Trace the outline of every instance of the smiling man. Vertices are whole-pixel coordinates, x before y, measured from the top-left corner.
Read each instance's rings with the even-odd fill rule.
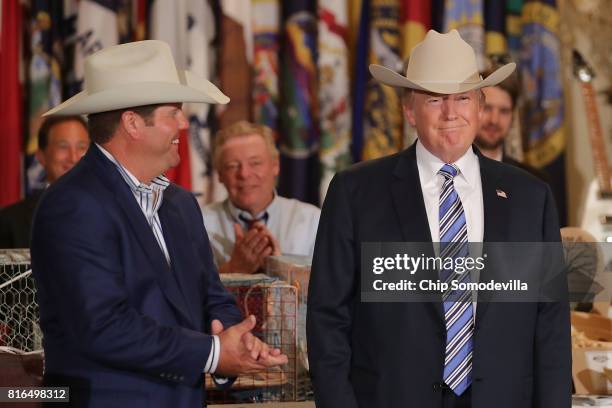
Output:
[[[214,164],[219,174],[220,180],[225,186],[228,192],[228,197],[225,201],[211,204],[203,209],[204,220],[212,245],[216,263],[221,273],[255,273],[262,267],[265,257],[272,255],[288,254],[306,256],[312,256],[320,211],[317,207],[297,200],[280,197],[275,191],[276,179],[279,173],[279,153],[275,145],[271,130],[265,126],[240,121],[218,132],[215,139],[214,156]]]
[[[79,115],[71,115],[69,116],[51,117],[44,120],[38,132],[38,149],[36,153],[36,158],[45,170],[45,179],[48,186],[71,169],[78,162],[88,149],[90,143],[85,120]],[[19,202],[0,210],[0,248],[30,248],[30,233],[34,211],[43,191],[38,189],[23,200]]]
[[[431,248],[438,242],[441,258],[467,248],[467,243],[561,241],[552,193],[546,184],[511,166],[486,158],[473,146],[484,102],[481,88],[499,83],[514,70],[515,64],[507,64],[483,79],[478,73],[475,52],[455,30],[443,35],[432,30],[413,50],[404,76],[379,65],[369,66],[373,77],[384,84],[404,89],[404,115],[417,132],[418,141],[403,152],[359,164],[338,173],[331,182],[321,214],[309,285],[307,323],[309,361],[317,408],[397,407],[410,408],[519,408],[571,407],[571,374],[570,329],[565,274],[558,274],[560,301],[535,303],[488,303],[466,291],[432,301],[380,302],[365,301],[361,265],[365,243],[393,243],[403,242]],[[444,270],[435,278],[459,280],[460,271]]]
[[[256,323],[252,316],[243,319],[232,297],[223,287],[217,273],[199,208],[193,194],[173,184],[164,176],[164,172],[179,163],[178,133],[189,126],[181,107],[181,102],[226,103],[230,100],[211,83],[188,72],[177,69],[169,45],[160,41],[142,41],[105,48],[87,57],[85,61],[85,89],[45,114],[53,116],[87,114],[90,137],[94,144],[74,169],[51,185],[42,197],[34,218],[32,240],[32,271],[36,280],[45,358],[45,385],[70,387],[70,407],[89,408],[127,407],[203,407],[205,394],[203,378],[206,373],[226,377],[256,372],[287,362],[287,357],[259,340],[250,332]]]

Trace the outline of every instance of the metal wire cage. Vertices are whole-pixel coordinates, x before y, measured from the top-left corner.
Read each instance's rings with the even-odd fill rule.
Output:
[[[270,369],[263,373],[239,376],[235,382],[229,390],[218,390],[208,375],[206,380],[207,400],[208,404],[240,403],[278,401],[296,401],[298,397],[297,340],[297,313],[298,297],[297,288],[284,282],[261,282],[257,283],[233,282],[224,281],[226,288],[235,295],[238,305],[244,316],[253,314],[258,321],[252,333],[271,346],[279,349],[288,356],[288,363],[280,368]]]
[[[38,324],[39,320],[38,306],[35,297],[36,291],[34,279],[31,274],[30,259],[30,253],[28,249],[0,249],[0,346],[13,347],[27,352],[42,349],[42,333]]]
[[[303,377],[299,375],[300,367],[297,348],[299,324],[298,307],[298,287],[276,279],[267,277],[259,281],[241,282],[224,282],[227,289],[235,295],[239,308],[245,316],[252,314],[258,319],[253,333],[272,347],[279,348],[289,359],[289,363],[279,368],[270,369],[263,373],[240,376],[229,390],[218,390],[208,375],[206,379],[207,401],[215,404],[278,401],[295,401],[303,399]],[[42,349],[42,333],[39,326],[39,310],[36,301],[36,287],[31,272],[31,263],[29,250],[25,249],[10,250],[0,249],[0,346],[10,347],[29,352]]]

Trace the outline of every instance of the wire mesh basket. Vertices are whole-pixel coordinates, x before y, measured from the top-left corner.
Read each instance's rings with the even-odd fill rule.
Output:
[[[240,375],[229,390],[218,390],[208,375],[206,380],[207,396],[207,403],[213,404],[281,401],[296,401],[298,397],[297,336],[297,315],[298,297],[297,288],[284,282],[265,278],[259,280],[255,278],[249,281],[239,280],[229,280],[225,278],[223,282],[227,289],[235,296],[239,307],[244,316],[252,314],[256,317],[257,323],[252,333],[271,346],[279,349],[288,356],[289,363],[279,368],[271,368],[262,373],[250,375]]]
[[[27,352],[42,349],[42,333],[38,324],[39,320],[38,307],[35,297],[36,291],[34,280],[31,273],[29,249],[14,249],[8,250],[0,249],[0,346],[13,347]]]

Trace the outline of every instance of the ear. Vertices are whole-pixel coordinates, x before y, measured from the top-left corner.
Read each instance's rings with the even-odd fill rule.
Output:
[[[220,182],[224,185],[226,184],[226,180],[224,176],[225,174],[225,172],[219,168],[217,169],[216,169],[219,180],[219,182]]]
[[[272,167],[273,174],[275,178],[278,177],[278,176],[280,172],[280,163],[278,158],[274,159],[272,164],[273,168]]]
[[[482,103],[479,103],[478,106],[478,119],[481,124],[484,119],[484,107]]]
[[[407,103],[403,103],[402,107],[404,112],[404,114],[408,122],[412,127],[416,127],[416,122],[415,117],[414,110],[411,103],[405,102]]]
[[[126,134],[131,138],[136,140],[142,138],[141,134],[141,130],[145,125],[144,119],[134,112],[129,110],[123,112],[121,116],[120,125],[123,129]]]

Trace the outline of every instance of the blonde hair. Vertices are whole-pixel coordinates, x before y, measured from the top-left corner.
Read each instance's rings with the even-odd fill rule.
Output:
[[[418,91],[415,90],[410,88],[404,88],[403,90],[402,97],[402,101],[404,105],[408,105],[411,104],[414,96],[414,93]],[[479,89],[476,89],[478,101],[480,106],[482,107],[485,105],[486,101],[486,97],[483,91],[482,92],[482,88],[477,88]]]
[[[272,129],[264,125],[256,124],[243,120],[218,131],[215,136],[213,148],[213,166],[219,171],[220,169],[221,149],[225,143],[232,139],[239,137],[245,137],[255,134],[261,136],[265,143],[269,153],[273,160],[279,160],[279,152],[275,144]]]

